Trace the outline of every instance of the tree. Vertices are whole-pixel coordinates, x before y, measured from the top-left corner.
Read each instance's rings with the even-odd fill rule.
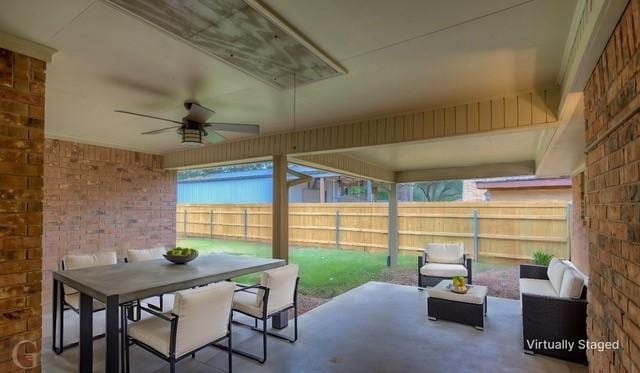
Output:
[[[462,181],[456,180],[454,181],[445,181],[423,182],[414,184],[417,190],[421,191],[421,195],[417,195],[414,192],[414,200],[419,200],[431,202],[436,201],[453,201],[462,199],[463,184]]]

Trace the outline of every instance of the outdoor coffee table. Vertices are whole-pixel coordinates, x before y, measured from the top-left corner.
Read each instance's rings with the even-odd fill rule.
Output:
[[[468,291],[464,294],[456,293],[447,288],[451,284],[451,280],[443,280],[433,287],[428,289],[427,312],[429,320],[435,320],[439,319],[456,322],[473,326],[479,330],[484,330],[484,317],[487,311],[487,287],[479,285],[468,285]]]

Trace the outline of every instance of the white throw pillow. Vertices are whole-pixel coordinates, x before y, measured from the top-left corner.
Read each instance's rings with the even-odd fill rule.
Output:
[[[584,284],[584,279],[574,270],[568,267],[564,272],[561,288],[559,295],[560,297],[567,298],[579,299],[581,297],[582,291]]]
[[[557,294],[559,294],[561,290],[563,277],[565,271],[567,267],[562,261],[554,257],[550,262],[547,271],[547,275],[552,286]]]
[[[459,243],[451,243],[447,244],[437,243],[431,243],[426,246],[425,252],[427,256],[427,261],[433,263],[463,264],[463,255],[464,253],[463,244]]]

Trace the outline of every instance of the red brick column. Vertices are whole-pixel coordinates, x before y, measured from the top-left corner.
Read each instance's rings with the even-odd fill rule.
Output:
[[[24,359],[24,352],[39,352],[41,347],[41,306],[42,236],[44,114],[45,62],[24,56],[4,49],[0,49],[0,372],[12,372],[19,368],[12,360],[12,354],[15,349],[23,367],[30,367],[31,362]],[[36,371],[40,370],[38,357]]]
[[[590,277],[588,316],[588,335],[591,340],[620,341],[620,351],[589,352],[590,370],[597,372],[636,372],[640,370],[640,172],[640,74],[640,0],[631,0],[613,33],[585,89],[585,105],[587,156],[586,182]]]

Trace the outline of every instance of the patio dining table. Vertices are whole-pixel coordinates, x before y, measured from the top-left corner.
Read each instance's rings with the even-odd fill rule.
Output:
[[[176,265],[162,259],[131,263],[126,263],[53,272],[54,303],[56,301],[59,287],[62,283],[80,291],[80,331],[78,372],[93,372],[93,298],[106,305],[105,331],[106,342],[105,369],[108,373],[119,371],[119,306],[125,303],[220,281],[285,265],[285,260],[221,254],[210,254],[200,256],[194,261],[184,265]]]

